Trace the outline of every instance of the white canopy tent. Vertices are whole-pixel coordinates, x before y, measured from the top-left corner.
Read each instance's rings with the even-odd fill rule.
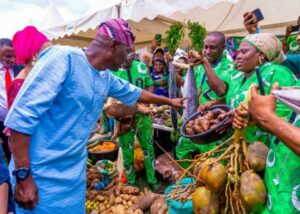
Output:
[[[278,34],[284,34],[286,25],[295,23],[300,13],[299,9],[300,5],[299,0],[291,0],[287,1],[277,0],[190,0],[188,1],[176,0],[113,0],[110,5],[106,5],[94,10],[85,16],[77,20],[47,29],[43,32],[56,43],[85,47],[95,35],[96,28],[100,22],[109,18],[121,17],[129,21],[136,36],[136,47],[144,46],[150,43],[156,33],[162,33],[164,39],[164,33],[173,22],[178,21],[183,23],[185,27],[188,20],[197,21],[205,26],[208,31],[218,30],[223,32],[227,35],[236,36],[242,36],[247,34],[243,26],[242,20],[242,15],[247,11],[251,11],[259,7],[266,18],[260,24],[261,30]],[[186,37],[183,43],[187,44],[188,40]]]
[[[41,29],[46,29],[60,25],[61,23],[65,23],[65,21],[54,4],[53,1],[48,8],[44,16],[44,17],[40,23],[38,23],[38,28]]]

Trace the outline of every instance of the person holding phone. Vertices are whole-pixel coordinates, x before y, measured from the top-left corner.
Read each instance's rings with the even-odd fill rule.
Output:
[[[284,66],[290,69],[299,80],[300,76],[300,62],[299,64],[300,58],[300,54],[287,54],[286,57],[282,57],[281,60],[277,60],[276,63]],[[249,33],[250,34],[256,33],[260,33],[260,29],[258,25],[258,22],[255,22],[255,20],[253,17],[253,13],[251,12],[247,12],[243,15],[244,19],[244,25],[247,30]],[[273,47],[277,49],[274,49],[273,52],[279,54],[280,54],[283,48],[285,47],[279,46],[278,45]],[[298,34],[297,40],[299,44],[300,42],[300,34]]]
[[[255,72],[257,67],[258,67],[261,78],[262,85],[260,86],[265,94],[269,94],[272,86],[275,82],[279,82],[283,86],[292,86],[296,83],[296,79],[290,70],[283,66],[275,64],[286,57],[282,51],[278,55],[276,52],[281,46],[280,42],[275,35],[268,33],[260,33],[258,34],[253,34],[249,35],[243,39],[238,50],[238,53],[236,61],[236,66],[238,70],[232,75],[228,91],[226,97],[226,103],[236,109],[245,99],[251,85],[254,84],[258,85],[259,81]],[[268,134],[255,126],[246,127],[245,133],[246,141],[250,143],[258,140],[268,144]],[[290,111],[279,102],[277,107],[279,116],[283,117],[288,115]]]
[[[282,44],[284,52],[290,54],[300,54],[300,28],[299,30],[300,22],[300,15],[297,22],[297,25],[293,26],[287,26],[285,35],[282,41]]]
[[[157,33],[154,37],[153,41],[152,39],[150,50],[149,48],[150,53],[154,54],[155,50],[160,46],[161,46],[162,38],[162,34]]]

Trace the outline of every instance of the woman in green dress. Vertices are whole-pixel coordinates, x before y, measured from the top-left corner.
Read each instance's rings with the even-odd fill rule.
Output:
[[[226,99],[226,103],[236,109],[245,99],[252,84],[260,85],[261,93],[269,94],[274,83],[277,82],[282,86],[291,86],[296,83],[296,79],[291,71],[287,68],[283,66],[274,64],[278,61],[282,60],[284,58],[284,54],[281,49],[281,44],[274,34],[267,33],[261,33],[257,34],[251,34],[244,38],[238,50],[238,54],[235,62],[238,70],[232,74],[229,80],[227,80],[228,88]],[[260,141],[268,145],[270,144],[270,134],[257,126],[249,126],[245,128],[245,133],[246,141],[249,143],[256,141]],[[276,106],[276,114],[280,117],[285,117],[290,114],[290,110],[282,104],[278,102]]]
[[[300,136],[299,132],[300,120],[300,116],[291,111],[287,114],[287,109],[281,104],[276,103],[275,97],[271,95],[263,96],[259,95],[256,88],[253,87],[251,91],[251,99],[249,103],[249,109],[244,105],[237,109],[235,118],[233,124],[235,128],[239,129],[247,126],[250,124],[255,124],[263,130],[265,130],[272,134],[270,137],[269,153],[267,158],[264,179],[268,193],[266,206],[262,213],[270,213],[274,214],[287,213],[291,214],[300,213],[300,143]],[[269,53],[273,55],[275,59],[280,59],[282,50],[280,46],[273,46],[278,44],[278,40],[270,40],[270,41],[273,51]],[[285,82],[288,78],[287,73],[279,72],[278,77],[271,83],[275,86],[274,82],[278,82],[280,86],[286,86]],[[255,43],[269,39],[267,36],[262,39],[257,39]],[[283,121],[280,117],[283,115],[287,115]],[[250,123],[248,120],[249,116],[251,116]],[[296,86],[300,86],[299,80]]]

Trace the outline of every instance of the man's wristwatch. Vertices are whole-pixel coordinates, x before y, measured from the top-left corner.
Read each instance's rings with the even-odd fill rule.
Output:
[[[21,181],[26,179],[31,173],[31,172],[30,168],[27,168],[24,167],[20,168],[18,170],[14,170],[13,173],[14,176],[16,177],[17,181]]]

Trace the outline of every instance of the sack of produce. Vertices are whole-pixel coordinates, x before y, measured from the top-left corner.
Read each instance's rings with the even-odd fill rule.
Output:
[[[164,195],[167,205],[169,213],[170,214],[184,213],[185,214],[193,214],[192,198],[192,194],[194,189],[193,185],[194,181],[194,179],[190,178],[185,178],[180,181],[179,186],[177,183],[173,184],[166,189]]]
[[[156,171],[160,173],[163,177],[163,178],[172,183],[176,182],[176,181],[179,177],[181,175],[182,171],[174,161],[174,158],[172,154],[170,153],[166,154],[163,154],[158,157],[155,162],[155,167]],[[173,159],[173,160],[170,158],[171,156]]]

